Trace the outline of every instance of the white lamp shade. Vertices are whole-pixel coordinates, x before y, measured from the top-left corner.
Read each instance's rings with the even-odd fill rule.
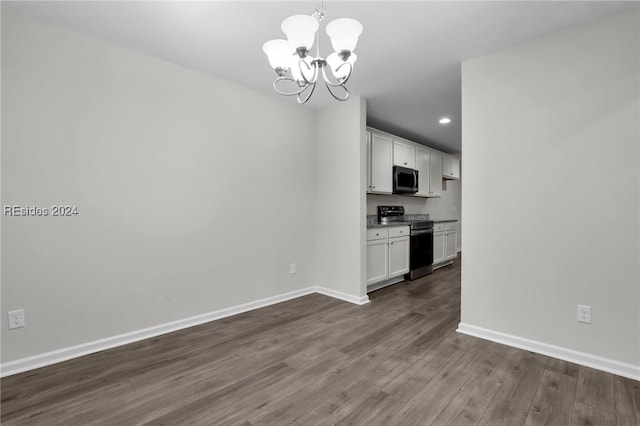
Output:
[[[310,81],[313,77],[313,67],[311,63],[315,58],[309,55],[303,59],[300,58],[296,55],[292,55],[288,66],[291,68],[291,74],[293,78],[297,81],[305,81],[301,73],[301,69],[308,81]],[[300,63],[301,60],[305,63]],[[304,65],[307,63],[308,67]]]
[[[266,42],[263,46],[263,50],[267,56],[270,64],[273,69],[282,68],[286,70],[290,65],[293,52],[290,48],[289,43],[285,40],[279,40],[277,39]]]
[[[361,23],[356,20],[349,18],[341,18],[331,21],[326,27],[326,31],[330,38],[333,48],[336,52],[347,51],[351,51],[355,50],[359,35],[363,32],[363,27]]]
[[[303,47],[310,51],[313,44],[316,32],[318,28],[319,24],[317,20],[311,16],[305,15],[295,15],[287,18],[282,22],[281,29],[287,36],[291,49],[295,50],[298,48]]]
[[[357,59],[356,53],[351,53],[347,61],[343,61],[338,54],[334,52],[327,57],[327,62],[334,76],[338,79],[347,77],[353,65]],[[352,66],[346,65],[342,66],[346,62]]]

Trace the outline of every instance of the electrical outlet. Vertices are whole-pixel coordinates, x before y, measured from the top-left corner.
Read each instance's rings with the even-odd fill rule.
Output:
[[[20,309],[22,310],[17,310],[8,312],[9,328],[9,329],[13,329],[20,328],[25,326],[25,321],[24,310]]]
[[[592,322],[591,317],[591,306],[582,305],[578,305],[577,308],[577,321],[579,322],[588,323],[590,324]]]
[[[296,274],[296,265],[295,263],[291,263],[290,266],[290,274]]]

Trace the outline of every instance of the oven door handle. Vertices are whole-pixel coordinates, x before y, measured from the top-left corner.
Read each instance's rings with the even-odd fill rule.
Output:
[[[433,229],[429,229],[425,230],[417,230],[413,231],[413,229],[410,233],[410,236],[415,236],[427,234],[433,234]]]

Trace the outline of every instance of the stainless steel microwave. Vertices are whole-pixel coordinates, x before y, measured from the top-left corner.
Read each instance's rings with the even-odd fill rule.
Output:
[[[418,171],[416,170],[399,166],[393,166],[393,193],[402,194],[413,194],[418,192]]]

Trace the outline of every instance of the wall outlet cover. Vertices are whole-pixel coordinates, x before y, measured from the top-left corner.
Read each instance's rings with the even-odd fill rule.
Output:
[[[592,322],[591,317],[591,306],[583,305],[578,305],[577,310],[577,321],[579,322],[588,323],[590,324]]]
[[[13,329],[20,328],[25,326],[25,321],[24,310],[17,310],[8,312],[8,318],[9,330]]]

